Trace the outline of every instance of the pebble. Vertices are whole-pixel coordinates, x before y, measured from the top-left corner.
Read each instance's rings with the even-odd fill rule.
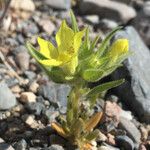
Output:
[[[27,146],[27,142],[23,139],[21,140],[15,144],[15,149],[18,150],[26,150]]]
[[[71,5],[71,0],[57,0],[53,1],[49,0],[45,0],[45,2],[46,4],[51,6],[53,8],[62,9],[66,9],[66,10],[70,9]]]
[[[25,21],[23,22],[18,24],[16,28],[17,31],[27,36],[28,37],[30,37],[39,33],[39,29],[37,25],[35,23],[28,20],[29,21]]]
[[[52,145],[48,148],[45,150],[64,150],[64,148],[62,146],[54,144],[55,145]]]
[[[41,95],[45,98],[49,100],[49,102],[56,105],[57,103],[57,98],[56,89],[53,83],[47,83],[43,85],[42,84],[39,88],[39,92],[38,90],[39,95]]]
[[[35,103],[27,103],[27,105],[25,105],[25,107],[28,111],[29,113],[34,114],[38,116],[40,116],[42,112],[45,108],[44,104],[40,103],[41,102],[37,102]]]
[[[107,0],[99,1],[101,0],[81,0],[79,6],[80,13],[85,15],[92,14],[99,15],[100,18],[105,18],[114,20],[124,22],[124,23],[128,21],[136,16],[136,12],[135,9],[125,4],[118,2]]]
[[[29,60],[30,56],[28,52],[25,50],[24,49],[23,51],[24,47],[20,46],[16,49],[19,49],[20,47],[20,51],[16,54],[16,61],[18,64],[21,70],[24,71],[29,69]],[[22,49],[22,52],[21,50]]]
[[[87,15],[87,17],[86,15],[84,19],[88,22],[92,24],[98,24],[99,22],[99,16],[95,15]]]
[[[121,135],[119,136],[117,136],[116,139],[116,143],[118,147],[122,149],[123,148],[125,150],[134,150],[134,143],[133,142],[128,136],[124,135],[123,136]]]
[[[25,103],[35,103],[36,101],[36,95],[34,93],[30,92],[22,92],[20,96],[20,100],[19,98],[20,102]]]
[[[27,78],[31,81],[33,81],[36,77],[36,73],[35,73],[32,71],[25,71],[24,73]]]
[[[39,84],[35,81],[34,81],[30,84],[29,89],[30,91],[34,93],[36,93],[39,87]]]
[[[26,11],[31,11],[31,12],[35,10],[35,6],[33,1],[31,0],[20,0],[22,1],[18,0],[12,0],[11,3],[11,7],[15,9],[18,9]]]
[[[135,143],[139,143],[141,138],[141,134],[139,130],[137,128],[131,121],[127,119],[122,117],[123,118],[120,118],[119,128],[122,129],[124,129],[127,133],[127,134]]]
[[[31,115],[26,115],[28,116],[24,115],[23,118],[25,119],[25,123],[31,127],[32,128],[37,128],[38,126],[38,124],[35,119],[35,116]]]
[[[60,116],[59,115],[59,112],[52,109],[53,108],[48,108],[50,109],[47,109],[44,113],[47,118],[51,124],[51,122],[55,122],[56,121],[56,117]]]
[[[8,87],[6,83],[1,81],[0,84],[0,110],[5,110],[9,109],[13,107],[17,104],[16,98],[9,88]]]
[[[48,34],[50,35],[54,32],[55,28],[55,25],[49,20],[51,19],[41,19],[38,23],[39,25],[43,30],[44,31]]]

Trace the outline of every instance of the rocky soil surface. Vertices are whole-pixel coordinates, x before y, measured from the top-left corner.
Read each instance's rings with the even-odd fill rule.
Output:
[[[76,15],[80,29],[88,25],[90,29],[90,36],[92,39],[99,34],[102,40],[108,32],[119,25],[123,25],[124,29],[116,34],[114,38],[125,37],[129,39],[130,45],[130,49],[134,53],[124,63],[123,67],[114,72],[113,74],[104,80],[120,79],[121,77],[127,79],[123,85],[108,92],[104,99],[99,100],[93,111],[104,111],[105,115],[97,127],[101,132],[97,141],[98,150],[150,150],[150,62],[150,0],[81,0],[77,3],[77,1],[65,0],[20,0],[12,0],[6,16],[1,23],[0,36],[0,150],[72,150],[77,149],[72,146],[64,139],[57,134],[50,126],[51,122],[58,120],[60,115],[65,115],[66,109],[67,95],[70,89],[70,86],[56,84],[49,80],[37,64],[34,59],[30,57],[25,46],[25,42],[30,39],[36,46],[36,37],[40,36],[48,40],[55,41],[54,36],[62,20],[66,19],[70,24],[69,9],[72,8]]]

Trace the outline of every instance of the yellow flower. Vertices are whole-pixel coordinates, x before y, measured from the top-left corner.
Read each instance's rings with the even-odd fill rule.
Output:
[[[51,67],[58,66],[62,68],[64,72],[70,75],[74,74],[75,72],[75,70],[78,64],[78,51],[80,47],[82,38],[84,34],[84,30],[79,32],[75,32],[70,28],[67,25],[65,21],[63,21],[59,30],[56,35],[56,39],[57,47],[56,47],[50,42],[40,38],[39,36],[38,38],[38,42],[40,46],[40,53],[45,56],[46,59],[43,59],[39,60],[40,63],[46,66]]]
[[[124,54],[127,54],[129,50],[129,43],[127,39],[119,39],[115,41],[112,45],[109,52],[108,51],[108,55],[110,55],[111,56],[113,60],[111,61],[115,62],[119,57],[120,56]]]

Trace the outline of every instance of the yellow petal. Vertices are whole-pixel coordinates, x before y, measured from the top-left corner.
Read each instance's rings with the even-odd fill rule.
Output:
[[[82,38],[85,32],[85,30],[79,32],[77,32],[74,37],[74,47],[73,45],[75,53],[78,52],[79,49],[81,44]]]
[[[119,39],[113,43],[110,49],[110,50],[109,54],[115,57],[116,56],[120,55],[124,53],[127,53],[129,48],[129,43],[127,39]]]
[[[37,39],[40,46],[40,53],[44,55],[45,57],[50,58],[56,58],[58,55],[57,49],[54,47],[52,43],[41,38],[39,36],[38,39]]]
[[[58,60],[63,62],[64,65],[65,63],[70,61],[72,56],[65,52],[60,52],[58,58]]]
[[[70,47],[72,45],[73,41],[74,33],[72,29],[68,27],[68,24],[67,26],[65,19],[62,23],[60,28],[56,35],[56,38],[57,46],[60,47],[59,50],[64,51]]]
[[[63,64],[62,68],[65,73],[71,75],[73,75],[75,72],[76,68],[78,64],[78,57],[76,56],[74,57],[72,57],[70,61],[65,64]]]
[[[63,63],[60,61],[58,61],[54,59],[48,59],[44,60],[39,60],[40,63],[46,66],[50,66],[48,67],[53,66],[59,66]]]

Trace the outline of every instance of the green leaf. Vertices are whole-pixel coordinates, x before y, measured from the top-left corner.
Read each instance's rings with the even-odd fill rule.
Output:
[[[114,65],[110,67],[104,69],[104,73],[102,77],[102,78],[107,76],[117,69],[119,67],[121,67],[121,64],[116,64],[118,65]]]
[[[83,120],[80,118],[77,119],[73,121],[75,122],[72,123],[71,130],[70,130],[73,135],[75,135],[75,137],[80,138],[82,132],[83,132],[85,124]]]
[[[70,126],[74,118],[73,115],[73,109],[69,108],[69,110],[67,107],[66,121],[67,119],[67,125]]]
[[[107,47],[109,44],[111,39],[117,31],[122,29],[122,27],[118,27],[116,28],[110,32],[102,42],[99,48],[98,49],[98,50],[97,52],[100,58],[102,56],[106,53]]]
[[[27,41],[26,46],[27,48],[32,57],[34,57],[37,61],[47,59],[47,58],[38,51],[28,42]]]
[[[78,27],[75,16],[72,10],[70,10],[70,14],[72,23],[72,29],[75,31],[73,32],[78,32],[79,31]]]
[[[90,50],[93,51],[96,46],[97,43],[100,37],[101,36],[96,36],[92,43],[91,42]]]
[[[90,46],[89,33],[89,28],[86,28],[84,41],[83,42],[80,48],[79,53],[79,60],[85,59],[86,58],[91,55],[92,51],[90,50]]]
[[[100,131],[97,129],[91,132],[85,137],[87,141],[91,141],[97,138],[99,134]]]
[[[52,69],[51,67],[51,70],[47,72],[47,73],[52,80],[57,83],[62,83],[66,82],[65,77],[65,75],[63,71],[61,71],[63,70],[57,67],[53,67]]]
[[[110,89],[118,86],[124,82],[126,80],[122,79],[119,79],[121,80],[118,80],[110,82],[105,83],[97,86],[90,90],[88,94],[87,93],[87,97],[91,97],[97,94],[103,93],[102,92]]]
[[[101,79],[102,76],[104,72],[100,69],[88,69],[84,71],[83,71],[82,75],[83,79],[89,82],[95,82]]]

